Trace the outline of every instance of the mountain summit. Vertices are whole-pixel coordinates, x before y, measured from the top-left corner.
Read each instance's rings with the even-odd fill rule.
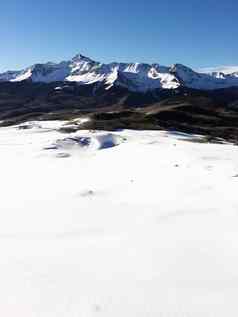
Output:
[[[126,88],[131,91],[143,92],[159,88],[162,89],[175,89],[181,86],[197,89],[208,90],[238,86],[238,72],[229,72],[229,73],[217,71],[205,73],[203,72],[197,72],[186,66],[181,64],[177,64],[170,66],[162,66],[158,64],[136,63],[121,63],[115,62],[106,64],[95,61],[81,54],[78,54],[70,60],[56,63],[35,64],[21,71],[9,71],[0,74],[0,82],[4,81],[17,82],[26,80],[34,82],[43,82],[47,83],[59,81],[65,81],[76,82],[80,85],[86,85],[96,83],[100,83],[109,89],[113,86],[121,86]]]

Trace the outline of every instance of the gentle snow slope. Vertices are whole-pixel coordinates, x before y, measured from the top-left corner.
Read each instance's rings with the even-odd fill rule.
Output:
[[[0,173],[1,177],[0,240],[1,247],[0,258],[0,315],[6,317],[51,317],[102,316],[106,317],[171,316],[237,316],[238,267],[238,203],[237,194],[238,178],[234,177],[238,172],[238,152],[236,146],[192,143],[189,136],[174,133],[143,131],[122,131],[117,133],[81,131],[71,135],[65,135],[53,129],[64,123],[54,122],[34,123],[32,129],[0,128]],[[106,148],[90,144],[109,144]],[[70,143],[61,141],[71,137]]]

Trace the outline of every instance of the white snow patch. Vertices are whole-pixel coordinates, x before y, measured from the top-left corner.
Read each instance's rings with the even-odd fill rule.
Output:
[[[25,72],[21,73],[20,74],[16,76],[16,78],[9,80],[12,82],[18,82],[23,81],[29,79],[32,75],[32,70],[30,69],[26,70]]]

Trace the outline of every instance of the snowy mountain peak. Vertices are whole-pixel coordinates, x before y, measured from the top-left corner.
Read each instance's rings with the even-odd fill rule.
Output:
[[[219,67],[202,68],[197,71],[201,73],[206,73],[210,74],[215,73],[213,74],[218,73],[222,73],[226,75],[237,73],[238,73],[238,66],[221,66]]]
[[[182,64],[175,64],[170,68],[170,72],[175,74],[179,74],[178,75],[183,77],[188,76],[192,76],[197,73],[190,68]]]
[[[142,63],[119,63],[115,62],[107,64],[100,63],[90,58],[79,53],[70,60],[57,63],[48,62],[44,64],[38,63],[21,71],[11,71],[0,74],[0,81],[10,81],[14,82],[28,80],[37,82],[71,81],[76,82],[80,85],[86,85],[96,83],[104,84],[108,90],[113,86],[121,86],[126,88],[131,91],[138,91],[143,92],[155,89],[175,89],[181,86],[197,89],[209,90],[234,86],[238,86],[238,68],[232,67],[233,72],[226,71],[222,72],[220,68],[215,71],[206,73],[202,72],[197,72],[186,66],[178,63],[171,66],[162,66],[156,63],[152,64]]]
[[[90,58],[88,57],[83,55],[80,53],[77,54],[72,58],[72,62],[95,62]]]

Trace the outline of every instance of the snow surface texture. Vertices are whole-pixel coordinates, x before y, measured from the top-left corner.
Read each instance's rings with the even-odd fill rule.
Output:
[[[0,128],[0,173],[1,177],[0,240],[1,245],[0,260],[0,315],[6,317],[54,317],[97,316],[110,317],[167,316],[171,317],[238,316],[237,302],[238,280],[237,276],[238,256],[238,213],[237,187],[238,183],[238,147],[228,144],[220,145],[201,143],[202,137],[159,131],[122,131],[114,133],[81,131],[73,134],[63,134],[56,131],[64,122],[34,122],[24,126]]]
[[[34,82],[45,82],[66,81],[77,82],[81,85],[97,83],[103,83],[108,90],[115,85],[125,87],[132,91],[140,91],[142,92],[158,88],[175,89],[181,86],[185,86],[191,88],[208,90],[238,86],[238,68],[233,67],[234,73],[229,67],[229,70],[219,69],[214,70],[208,69],[206,75],[203,70],[196,72],[189,68],[180,64],[176,64],[170,67],[162,66],[158,64],[132,63],[116,63],[102,64],[82,55],[78,54],[72,60],[59,63],[36,64],[21,71],[11,71],[0,74],[0,81],[8,81],[17,82],[25,80],[31,80]]]

